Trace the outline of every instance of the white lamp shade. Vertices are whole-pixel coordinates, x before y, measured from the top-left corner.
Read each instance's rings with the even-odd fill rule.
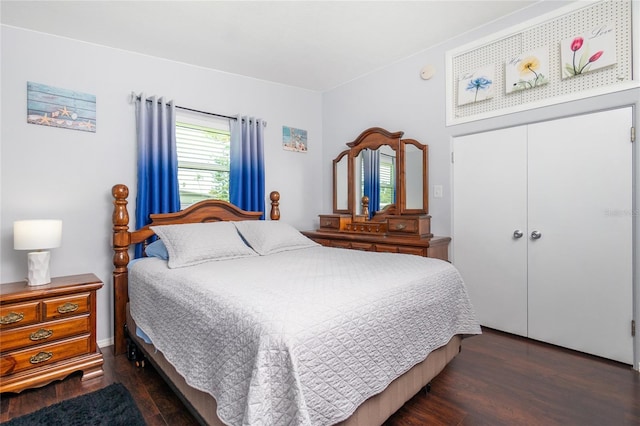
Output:
[[[23,220],[14,222],[14,249],[19,250],[41,250],[59,247],[61,244],[62,224],[62,220]]]

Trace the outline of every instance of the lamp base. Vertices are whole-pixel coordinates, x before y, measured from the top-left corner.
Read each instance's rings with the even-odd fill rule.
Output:
[[[32,252],[28,253],[28,285],[33,286],[49,284],[51,282],[49,265],[50,263],[50,251],[40,251],[38,252]]]

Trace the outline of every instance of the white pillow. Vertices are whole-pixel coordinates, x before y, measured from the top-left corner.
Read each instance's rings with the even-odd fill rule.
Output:
[[[253,256],[258,256],[241,238],[232,222],[210,222],[202,223],[153,226],[149,227],[163,240],[169,255],[168,268],[178,268],[216,260],[222,260]]]
[[[275,221],[249,221],[233,222],[244,239],[255,251],[261,255],[266,255],[279,252],[317,246],[318,244],[306,237],[293,227],[283,222]]]

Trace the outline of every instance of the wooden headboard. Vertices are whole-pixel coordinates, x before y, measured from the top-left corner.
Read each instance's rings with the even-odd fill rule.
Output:
[[[113,227],[113,262],[114,266],[113,275],[114,297],[114,353],[117,355],[126,352],[126,338],[125,334],[126,314],[126,305],[128,301],[128,279],[129,249],[132,245],[140,243],[146,244],[151,237],[155,235],[149,226],[160,225],[225,221],[258,220],[262,216],[263,212],[251,212],[243,210],[228,202],[220,200],[204,200],[176,213],[156,214],[150,214],[151,223],[136,231],[129,231],[129,214],[127,209],[129,190],[125,184],[118,184],[112,187],[113,203],[114,207],[112,219]],[[271,205],[270,220],[280,220],[279,202],[280,194],[274,190],[270,195]]]

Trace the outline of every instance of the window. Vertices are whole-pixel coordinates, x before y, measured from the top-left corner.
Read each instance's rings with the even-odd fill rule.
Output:
[[[230,151],[230,131],[228,119],[185,111],[176,110],[176,138],[178,161],[178,175],[181,210],[199,201],[212,198],[229,201]]]
[[[387,206],[387,205],[395,203],[395,157],[382,153],[380,155],[379,175],[380,207],[381,209]]]

